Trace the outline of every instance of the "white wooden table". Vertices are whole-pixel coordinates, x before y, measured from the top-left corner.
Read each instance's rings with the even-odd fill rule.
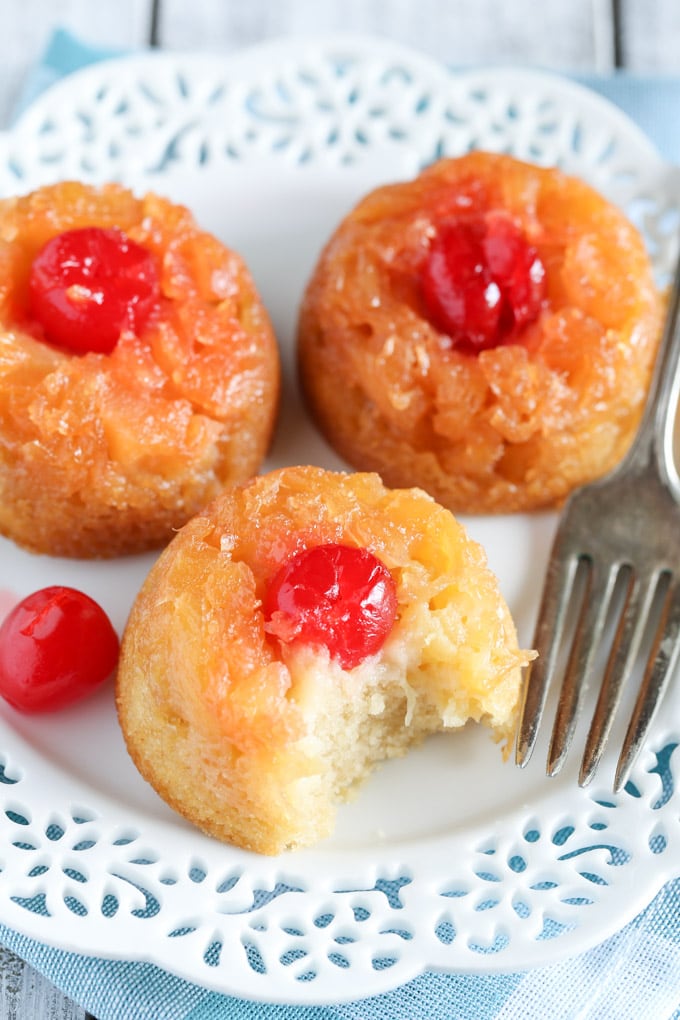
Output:
[[[229,52],[274,36],[340,32],[379,34],[419,49],[453,66],[494,63],[536,66],[566,71],[607,73],[619,67],[640,74],[680,73],[680,0],[376,0],[0,0],[0,127],[9,125],[31,68],[38,62],[56,28],[68,29],[86,43],[102,48],[131,49],[152,46],[178,51]],[[39,975],[9,953],[0,949],[0,1020],[82,1020],[87,1016],[81,1008],[67,1001]]]
[[[608,72],[618,66],[637,72],[680,72],[680,3],[676,0],[394,0],[58,0],[0,0],[0,124],[7,124],[29,69],[38,61],[55,27],[69,28],[87,42],[101,47],[132,48],[150,45],[176,50],[209,50],[226,52],[278,35],[342,31],[378,33],[420,49],[448,63],[461,66],[489,62],[527,64],[565,70]]]

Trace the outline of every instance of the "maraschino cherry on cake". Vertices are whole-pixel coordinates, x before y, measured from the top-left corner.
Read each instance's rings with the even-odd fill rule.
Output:
[[[389,490],[375,474],[343,474],[305,466],[276,470],[226,491],[182,528],[152,568],[134,604],[123,637],[116,692],[118,715],[129,753],[140,772],[170,806],[213,837],[268,855],[314,843],[332,833],[338,804],[352,794],[379,761],[402,754],[432,732],[460,730],[470,719],[485,724],[506,746],[514,735],[522,668],[532,656],[518,647],[515,627],[484,553],[449,512],[420,490]]]
[[[641,416],[661,326],[661,302],[642,237],[623,212],[581,180],[554,168],[540,168],[507,155],[476,152],[435,162],[412,181],[383,186],[366,196],[338,226],[319,258],[302,302],[299,326],[299,362],[303,388],[313,416],[330,443],[356,469],[378,471],[390,486],[419,485],[457,513],[509,512],[558,505],[572,489],[605,473],[619,461],[631,441]]]
[[[150,193],[139,198],[118,184],[99,187],[66,181],[0,202],[0,533],[36,552],[79,557],[108,557],[158,546],[226,485],[247,478],[259,468],[270,443],[279,393],[279,358],[271,325],[250,273],[240,257],[198,226],[187,209]]]

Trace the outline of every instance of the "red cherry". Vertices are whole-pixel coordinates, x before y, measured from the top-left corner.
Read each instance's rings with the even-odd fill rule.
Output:
[[[42,327],[46,341],[79,354],[90,352],[111,353],[124,330],[140,333],[159,304],[160,290],[157,269],[151,253],[131,240],[121,230],[89,227],[60,233],[45,244],[33,262],[29,280],[31,314]]]
[[[298,641],[313,646],[324,646],[343,668],[350,670],[381,649],[394,624],[397,610],[396,584],[388,569],[368,550],[337,544],[328,544],[307,549],[293,555],[280,569],[270,582],[264,601],[264,611],[267,632],[286,644]]]
[[[116,667],[119,651],[119,639],[106,614],[96,602],[82,592],[64,586],[51,586],[32,593],[15,606],[0,626],[0,695],[14,707],[28,713],[57,710],[81,699],[93,691],[110,676]]]
[[[449,336],[454,346],[479,350],[496,346],[516,339],[521,329],[539,317],[545,294],[545,271],[537,251],[511,219],[503,213],[490,213],[485,218],[455,219],[442,224],[433,241],[422,271],[422,291],[428,317],[439,330]]]

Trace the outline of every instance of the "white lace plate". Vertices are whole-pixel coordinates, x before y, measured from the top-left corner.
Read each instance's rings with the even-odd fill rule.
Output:
[[[475,972],[521,969],[548,963],[586,949],[627,923],[680,867],[680,687],[674,685],[627,790],[616,796],[609,792],[614,763],[608,757],[595,784],[583,791],[576,785],[577,754],[558,779],[544,777],[545,746],[523,772],[505,763],[484,730],[468,729],[456,737],[432,739],[418,751],[379,770],[354,802],[340,809],[336,834],[321,847],[271,860],[213,842],[176,817],[141,780],[128,758],[116,722],[110,688],[64,714],[34,719],[0,708],[0,784],[4,822],[0,839],[0,921],[53,946],[110,957],[149,961],[201,985],[254,999],[295,1003],[339,1002],[391,989],[427,969]],[[382,181],[406,177],[441,154],[459,154],[473,147],[501,150],[580,174],[626,208],[644,230],[660,280],[668,276],[678,219],[678,179],[636,127],[614,107],[581,87],[550,75],[502,69],[451,74],[423,57],[380,40],[343,38],[279,42],[232,57],[145,55],[93,65],[45,93],[0,142],[0,191],[7,196],[60,178],[115,179],[186,202],[202,224],[245,255],[272,315],[283,350],[287,379],[283,413],[270,466],[301,461],[341,467],[304,416],[294,384],[292,341],[297,302],[320,247],[338,220],[367,189]],[[468,520],[469,529],[486,547],[524,641],[528,644],[555,520],[552,514]],[[7,541],[0,543],[1,583],[8,601],[49,583],[74,584],[101,601],[120,629],[151,556],[100,564],[30,556]]]

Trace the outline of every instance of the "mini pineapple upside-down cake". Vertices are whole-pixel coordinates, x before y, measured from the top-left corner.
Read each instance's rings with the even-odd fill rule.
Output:
[[[0,533],[37,552],[79,557],[107,557],[158,546],[225,485],[246,479],[259,468],[270,443],[279,393],[279,359],[273,332],[251,276],[240,257],[198,226],[187,209],[150,193],[139,199],[120,185],[93,186],[66,181],[0,202]]]
[[[375,474],[342,474],[309,466],[273,471],[223,493],[177,534],[151,571],[135,603],[123,637],[116,692],[118,715],[128,750],[140,773],[174,809],[212,836],[267,855],[315,843],[332,833],[338,803],[347,798],[379,761],[402,754],[430,733],[457,730],[471,720],[485,723],[506,746],[514,734],[522,669],[532,656],[519,648],[512,618],[482,549],[452,516],[421,490],[389,490]]]
[[[455,512],[478,513],[520,511],[559,504],[572,489],[609,471],[621,458],[631,441],[641,416],[660,333],[661,304],[642,237],[623,212],[580,179],[553,168],[541,168],[506,155],[474,152],[435,163],[413,180],[381,187],[366,196],[338,227],[320,257],[303,298],[299,327],[299,364],[304,391],[315,420],[332,445],[356,469],[378,471],[388,485],[419,485]]]

